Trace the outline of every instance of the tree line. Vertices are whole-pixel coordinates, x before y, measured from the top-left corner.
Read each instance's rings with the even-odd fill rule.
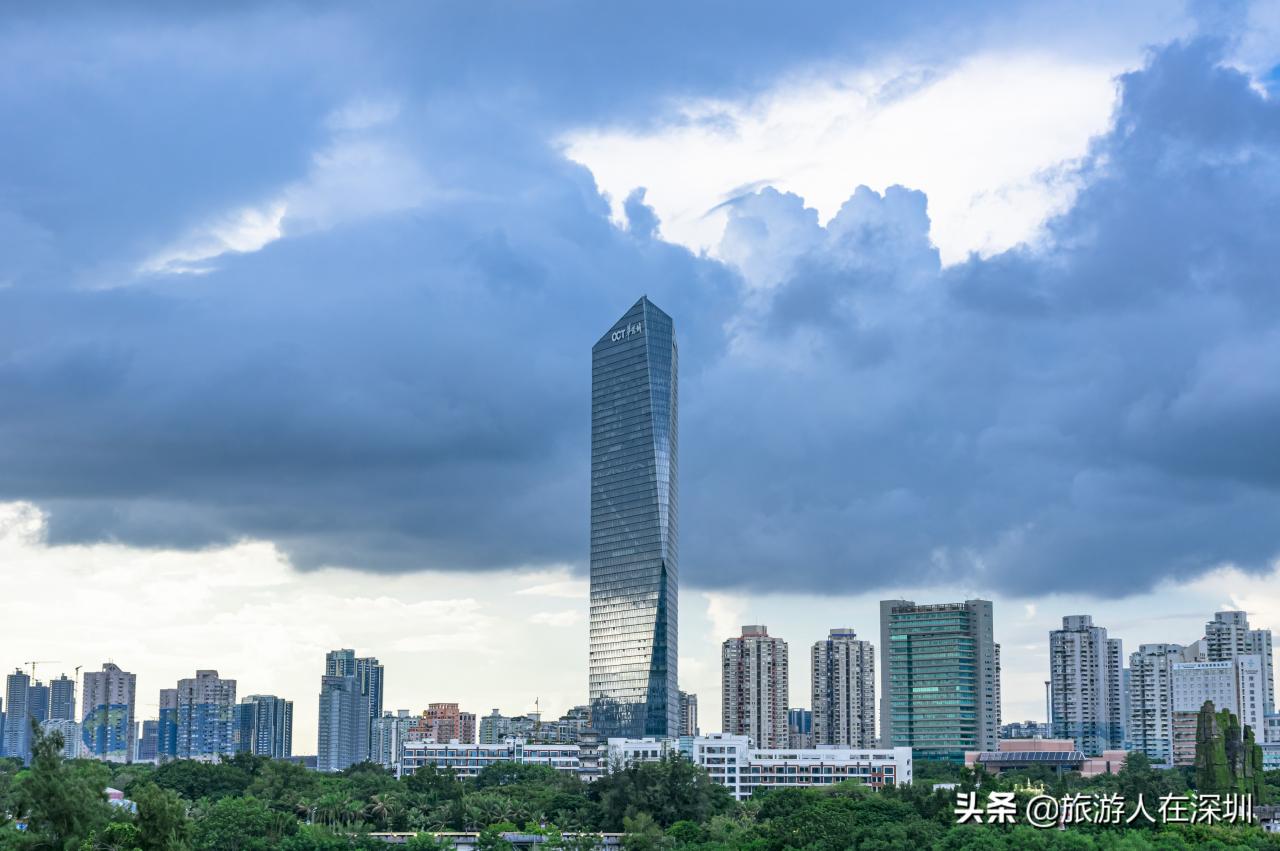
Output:
[[[1036,767],[993,776],[954,765],[917,761],[915,784],[875,791],[853,780],[823,788],[782,788],[739,803],[700,768],[677,756],[625,768],[590,783],[548,767],[507,763],[487,767],[474,779],[461,780],[446,772],[426,769],[399,780],[379,765],[364,763],[337,774],[320,774],[293,763],[242,754],[215,764],[181,760],[158,766],[62,759],[58,733],[36,734],[31,766],[0,760],[0,849],[75,851],[315,851],[389,848],[370,834],[380,831],[419,832],[403,849],[449,848],[432,836],[443,831],[479,831],[481,849],[501,849],[503,831],[535,832],[548,838],[544,848],[594,849],[598,832],[622,832],[625,850],[686,849],[701,851],[839,851],[1053,849],[1131,851],[1225,848],[1280,849],[1280,840],[1251,825],[1079,825],[1066,830],[1040,830],[1021,824],[956,824],[956,791],[1009,791],[1023,799],[1034,791],[1057,796],[1085,790],[1120,793],[1130,798],[1192,793],[1198,777],[1240,789],[1230,766],[1249,762],[1224,744],[1225,774],[1214,756],[1195,769],[1155,770],[1142,754],[1132,754],[1120,772],[1089,779]],[[1264,797],[1280,791],[1280,771],[1250,778]],[[104,789],[119,788],[136,806],[136,812],[107,804]],[[1232,732],[1206,722],[1208,738]]]

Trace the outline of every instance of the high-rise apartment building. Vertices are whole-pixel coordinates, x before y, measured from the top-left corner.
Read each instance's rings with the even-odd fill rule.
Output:
[[[871,642],[858,639],[855,631],[850,628],[830,629],[828,638],[814,643],[811,654],[812,737],[815,744],[863,748],[875,747],[877,739],[875,708],[875,667],[874,648]]]
[[[1207,623],[1205,629],[1205,650],[1208,661],[1230,661],[1239,656],[1250,655],[1259,657],[1262,668],[1265,708],[1266,713],[1275,713],[1272,644],[1272,632],[1268,629],[1251,629],[1245,611],[1223,611],[1215,613],[1214,620]]]
[[[156,763],[159,759],[159,722],[155,719],[148,719],[140,722],[136,743],[135,756],[135,762]]]
[[[54,720],[76,720],[76,681],[63,674],[58,679],[50,681],[49,685],[50,693],[50,702],[49,719]]]
[[[1050,631],[1050,691],[1052,736],[1058,739],[1072,739],[1080,751],[1091,756],[1100,755],[1103,751],[1121,749],[1125,741],[1122,690],[1123,652],[1121,639],[1108,638],[1106,628],[1094,626],[1090,615],[1064,616],[1062,629]]]
[[[251,695],[244,698],[236,708],[236,750],[275,759],[286,759],[292,756],[293,702],[273,695]]]
[[[216,670],[198,670],[195,677],[179,680],[177,684],[177,758],[217,763],[221,757],[234,755],[236,748],[235,708],[236,704],[236,680],[220,678]]]
[[[1001,720],[1000,695],[1000,649],[993,637],[992,603],[985,600],[920,605],[908,600],[887,600],[880,603],[882,657],[880,706],[881,748],[911,747],[917,757],[962,762],[966,751],[996,751]]]
[[[677,662],[678,640],[678,359],[672,319],[643,296],[592,348],[592,377],[589,690],[593,726],[602,737],[668,737],[679,729]]]
[[[1201,644],[1197,642],[1189,646],[1167,643],[1142,644],[1129,657],[1129,715],[1127,737],[1131,749],[1144,752],[1155,765],[1171,765],[1173,761],[1173,667],[1174,663],[1201,661]]]
[[[352,718],[353,727],[349,732],[356,740],[356,763],[370,759],[369,746],[373,721],[383,715],[384,666],[374,657],[357,657],[352,649],[344,648],[329,652],[326,656],[325,677],[350,677],[354,679],[354,687],[365,716],[364,722]],[[347,729],[345,720],[342,729]],[[322,695],[325,690],[322,684]]]
[[[394,713],[387,711],[379,718],[374,720],[371,733],[370,760],[386,768],[394,770],[400,762],[401,744],[408,739],[408,732],[416,723],[418,719],[405,708]]]
[[[177,758],[178,722],[178,708],[177,689],[160,689],[159,696],[157,730],[157,762],[163,762]]]
[[[421,741],[428,740],[443,743],[455,741],[468,744],[476,744],[476,718],[474,713],[461,711],[458,703],[431,703],[422,713],[414,727],[409,730],[408,735],[413,739]]]
[[[4,706],[6,707],[4,736],[0,755],[21,759],[29,763],[31,755],[31,714],[29,705],[31,678],[20,669],[15,669],[14,673],[6,676]]]
[[[745,735],[760,749],[784,748],[789,746],[789,727],[788,723],[789,693],[788,645],[784,639],[769,636],[765,625],[747,625],[742,627],[742,636],[728,639],[722,645],[722,729],[726,735]]]
[[[34,679],[30,685],[28,697],[28,713],[36,722],[41,724],[50,719],[50,690],[48,685]]]
[[[367,698],[361,694],[359,682],[354,674],[346,675],[323,675],[321,681],[317,752],[317,770],[327,772],[337,772],[366,759],[369,753],[371,725],[367,723]]]
[[[698,700],[696,694],[680,690],[679,695],[679,721],[677,734],[681,736],[700,736],[698,721]]]
[[[104,663],[100,672],[86,672],[83,677],[81,734],[84,745],[82,752],[88,758],[121,763],[129,762],[133,757],[135,737],[136,675],[121,669],[113,663]]]

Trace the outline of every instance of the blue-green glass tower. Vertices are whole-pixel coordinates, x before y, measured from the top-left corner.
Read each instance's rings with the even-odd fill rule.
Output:
[[[590,575],[590,695],[593,727],[604,737],[676,736],[678,730],[677,639],[678,613],[678,459],[677,350],[672,319],[644,296],[602,336],[593,348]]]

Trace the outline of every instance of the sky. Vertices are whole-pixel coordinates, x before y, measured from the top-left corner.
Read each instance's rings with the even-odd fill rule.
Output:
[[[1088,613],[1127,644],[1195,640],[1216,609],[1245,608],[1255,625],[1280,629],[1280,279],[1280,2],[1088,3],[647,4],[630,10],[562,0],[543,4],[230,4],[213,8],[75,4],[10,11],[0,24],[0,668],[38,659],[48,674],[112,660],[138,675],[140,718],[153,714],[158,690],[203,667],[237,679],[240,694],[275,693],[296,700],[295,753],[314,753],[317,684],[326,650],[350,646],[387,664],[386,709],[455,700],[474,712],[558,712],[585,701],[590,346],[643,293],[674,318],[681,351],[681,684],[700,695],[703,730],[719,729],[719,643],[744,623],[763,623],[792,644],[791,705],[808,706],[807,646],[837,626],[876,638],[878,599],[994,599],[1007,718],[1042,718],[1048,634],[1064,615]]]

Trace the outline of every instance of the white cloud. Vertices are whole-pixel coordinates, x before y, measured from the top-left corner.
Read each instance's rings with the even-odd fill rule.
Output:
[[[533,624],[561,627],[572,626],[584,622],[585,618],[580,610],[573,609],[551,612],[537,612],[530,616],[529,622]]]
[[[326,124],[334,134],[328,145],[314,154],[306,176],[281,188],[268,199],[216,215],[151,254],[138,265],[137,272],[145,276],[208,273],[215,268],[214,261],[226,254],[253,252],[287,236],[332,228],[341,224],[418,207],[426,201],[430,193],[430,180],[414,152],[393,133],[400,104],[391,100],[352,101],[329,115]]]
[[[801,196],[827,221],[860,183],[880,191],[895,182],[927,192],[934,236],[945,264],[960,261],[971,251],[987,255],[1032,238],[1044,219],[1069,205],[1077,188],[1065,166],[1084,154],[1091,137],[1106,130],[1116,93],[1112,77],[1125,66],[1115,63],[1080,63],[1047,54],[980,55],[949,69],[887,67],[848,73],[839,79],[792,79],[750,102],[696,101],[682,104],[677,119],[649,134],[606,128],[581,128],[563,139],[569,157],[589,167],[621,216],[620,201],[633,186],[647,186],[646,200],[658,210],[665,238],[713,254],[724,225],[724,213],[713,209],[737,193],[766,183]]]

